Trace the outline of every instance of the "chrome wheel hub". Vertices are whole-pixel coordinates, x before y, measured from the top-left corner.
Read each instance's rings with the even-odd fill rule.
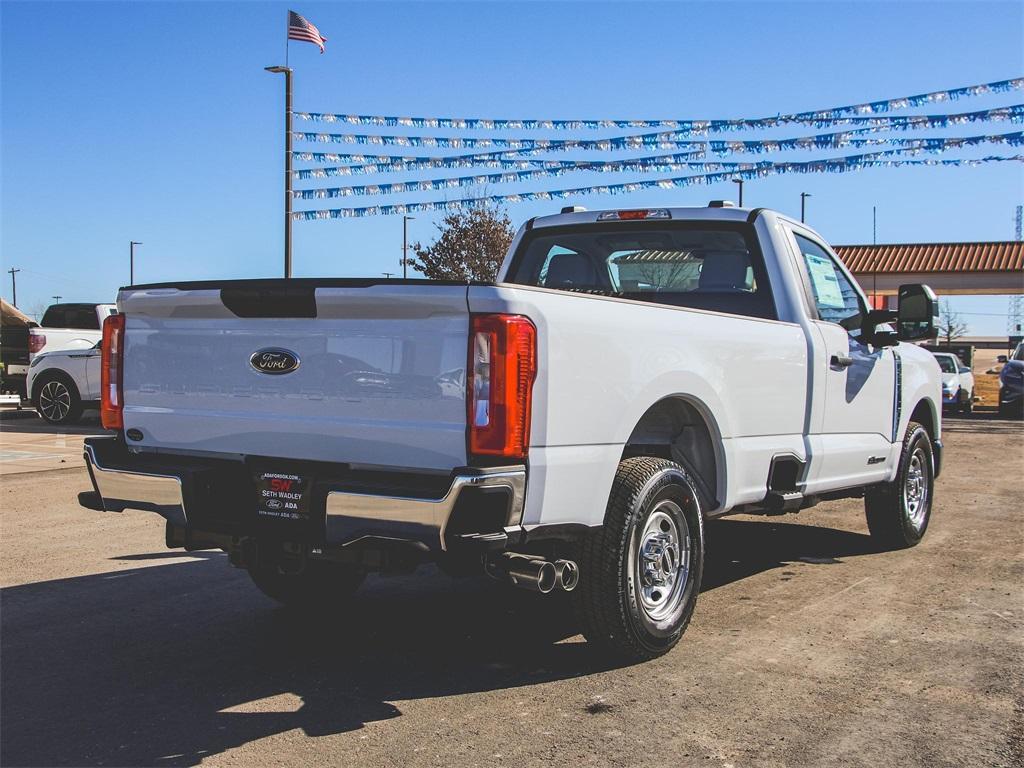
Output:
[[[928,458],[922,448],[918,447],[914,451],[911,457],[903,487],[903,496],[905,507],[911,523],[916,529],[920,529],[924,522],[928,507],[928,475],[929,469]]]
[[[682,511],[674,501],[664,500],[657,505],[647,520],[638,541],[638,548],[635,564],[636,591],[641,607],[650,619],[657,621],[673,614],[685,593],[688,580],[690,560],[690,547],[689,534]],[[682,529],[677,521],[682,521]]]
[[[48,420],[55,421],[61,421],[67,416],[71,407],[71,396],[67,387],[59,381],[51,381],[44,385],[39,394],[39,409]]]

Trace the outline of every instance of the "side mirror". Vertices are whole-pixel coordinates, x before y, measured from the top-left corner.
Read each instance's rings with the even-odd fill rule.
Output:
[[[939,323],[938,301],[935,293],[926,285],[918,284],[900,285],[898,295],[898,316],[897,323],[899,340],[908,341],[932,338],[936,336],[936,329]]]
[[[999,355],[997,358],[997,362],[1005,364],[1008,361],[1008,357],[1005,355]]]

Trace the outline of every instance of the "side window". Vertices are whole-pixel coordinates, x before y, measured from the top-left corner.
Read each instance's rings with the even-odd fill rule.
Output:
[[[856,327],[856,320],[862,313],[861,301],[856,289],[838,267],[830,254],[810,239],[794,233],[806,267],[814,300],[820,319],[842,325],[848,329]]]

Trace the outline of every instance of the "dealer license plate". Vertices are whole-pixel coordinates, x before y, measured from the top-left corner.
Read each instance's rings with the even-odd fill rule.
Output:
[[[262,520],[268,521],[275,520],[304,523],[309,521],[309,493],[311,484],[309,478],[294,474],[267,471],[259,473],[256,478],[258,495],[257,516]]]

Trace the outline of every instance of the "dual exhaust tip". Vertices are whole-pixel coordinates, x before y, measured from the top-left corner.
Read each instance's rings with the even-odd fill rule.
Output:
[[[516,586],[543,594],[547,594],[557,589],[570,593],[579,584],[579,567],[575,561],[563,559],[552,561],[537,557],[504,552],[498,560],[491,563],[493,569],[488,567],[488,572],[493,576],[503,579]]]

